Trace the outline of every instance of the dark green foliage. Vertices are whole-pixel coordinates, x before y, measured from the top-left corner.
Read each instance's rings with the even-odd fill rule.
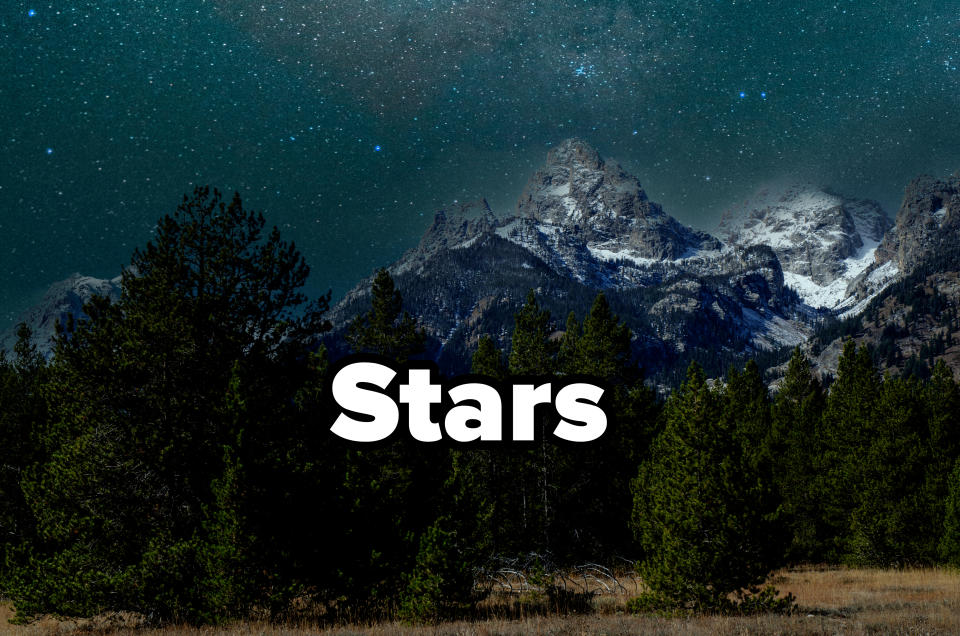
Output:
[[[773,434],[769,394],[757,365],[751,359],[740,372],[733,366],[729,370],[726,384],[720,392],[722,403],[722,428],[730,430],[740,445],[740,452],[749,469],[743,478],[754,480],[749,484],[755,508],[767,533],[765,540],[756,546],[758,551],[755,557],[765,563],[778,563],[784,558],[784,546],[789,542],[787,526],[782,516],[782,499],[776,485],[774,472],[781,469],[778,458],[772,454]]]
[[[770,544],[773,524],[765,510],[765,489],[751,456],[745,453],[737,426],[724,415],[724,393],[711,390],[698,366],[691,364],[686,381],[668,400],[664,410],[665,427],[654,443],[649,461],[642,465],[634,486],[633,526],[645,555],[640,571],[652,594],[666,604],[698,610],[725,610],[728,605],[728,595],[751,588],[761,583],[779,562]]]
[[[331,539],[339,546],[335,560],[339,578],[337,592],[343,606],[349,606],[355,611],[391,611],[399,603],[408,611],[424,612],[431,595],[432,578],[418,579],[413,575],[420,552],[421,539],[429,532],[443,536],[437,520],[444,494],[443,485],[450,471],[450,455],[444,448],[423,445],[404,437],[378,447],[336,447],[343,459],[334,465],[333,484],[337,499],[335,518],[344,520]],[[379,269],[371,285],[370,308],[351,324],[347,338],[352,351],[377,353],[402,363],[423,352],[424,338],[410,315],[402,309],[402,297],[386,269]],[[422,558],[435,560],[447,558],[437,552],[437,540],[423,539],[429,543]]]
[[[877,362],[897,360],[901,328],[887,328],[875,351],[847,343],[828,396],[798,348],[773,399],[766,390],[762,368],[786,360],[785,351],[755,353],[759,362],[731,366],[722,384],[708,385],[730,363],[744,360],[741,337],[731,325],[678,313],[670,318],[691,346],[680,355],[656,346],[644,307],[658,297],[655,287],[600,293],[558,276],[499,238],[436,257],[435,269],[397,277],[412,306],[443,305],[451,335],[440,357],[459,372],[472,353],[471,371],[504,382],[521,375],[556,382],[583,374],[605,384],[609,419],[607,433],[588,445],[557,445],[550,440],[555,417],[547,407],[536,411],[537,441],[479,449],[415,443],[403,438],[372,448],[341,444],[327,432],[332,408],[324,393],[329,360],[349,349],[381,353],[399,362],[436,352],[406,311],[397,285],[384,269],[376,272],[367,307],[353,306],[359,317],[322,347],[315,344],[327,298],[310,308],[299,291],[308,269],[292,245],[263,230],[263,218],[202,188],[161,222],[152,243],[135,252],[118,302],[96,297],[84,309],[89,317],[60,335],[52,363],[43,362],[22,327],[12,360],[0,357],[0,590],[14,600],[21,619],[45,612],[80,615],[119,610],[139,611],[154,621],[220,622],[262,611],[288,618],[302,602],[327,616],[436,622],[476,611],[474,576],[482,564],[537,552],[549,556],[551,574],[585,561],[640,556],[651,592],[629,603],[632,611],[791,611],[793,600],[759,587],[770,570],[786,560],[891,565],[944,561],[960,565],[960,390],[944,362],[928,365],[951,344],[946,337],[929,338],[899,378],[879,376]],[[541,568],[542,602],[555,611],[587,611],[591,597],[565,591]],[[943,326],[956,324],[956,310],[915,284],[895,288],[918,311],[939,311]],[[470,309],[475,297],[436,284],[444,276],[480,277],[475,262],[486,259],[485,278],[467,282],[491,287],[481,312]],[[652,369],[658,382],[670,382],[672,365],[690,361],[686,378],[662,410],[638,363]],[[713,282],[693,280],[704,303],[712,298]],[[852,333],[862,323],[829,324],[823,332]],[[568,315],[560,338],[550,315]]]
[[[21,486],[22,480],[44,456],[35,432],[46,425],[48,415],[43,389],[48,372],[47,365],[31,342],[31,330],[24,324],[19,324],[13,360],[8,360],[0,351],[0,456],[0,592],[7,587],[6,578],[35,533],[35,524]]]
[[[941,474],[931,474],[931,460],[936,461],[939,470],[944,470],[950,460],[930,444],[935,434],[946,453],[951,453],[952,432],[935,417],[931,418],[931,407],[939,412],[956,398],[956,386],[942,367],[936,383],[942,398],[935,398],[914,379],[888,377],[881,380],[869,349],[847,341],[841,358],[837,378],[831,387],[823,417],[822,451],[813,453],[819,460],[822,472],[816,487],[823,507],[820,515],[829,544],[825,545],[824,555],[828,560],[881,566],[926,563],[936,559],[946,487]]]
[[[528,292],[525,304],[515,316],[515,324],[509,357],[509,372],[514,375],[544,375],[553,372],[556,346],[549,338],[551,331],[550,312],[541,309],[533,289]]]
[[[632,501],[628,484],[653,435],[658,408],[654,393],[642,382],[642,374],[631,358],[630,331],[611,311],[602,294],[596,299],[582,326],[573,313],[558,347],[549,339],[549,317],[532,294],[517,316],[513,368],[516,374],[543,375],[552,367],[562,374],[588,374],[607,383],[611,406],[607,433],[594,443],[575,446],[555,445],[550,438],[553,425],[546,408],[538,414],[538,442],[508,446],[494,450],[459,450],[454,453],[454,482],[475,516],[478,530],[472,539],[489,547],[489,553],[516,556],[534,551],[549,552],[561,559],[595,558],[632,552],[628,521]],[[475,354],[473,370],[495,377],[504,377],[501,358],[492,341],[483,336]],[[519,359],[534,360],[520,365]]]
[[[306,300],[300,292],[309,270],[294,246],[281,240],[276,229],[264,235],[262,215],[245,211],[237,196],[227,205],[217,192],[198,188],[175,212],[160,221],[154,240],[133,255],[131,266],[123,273],[122,296],[116,304],[97,296],[84,308],[89,318],[59,337],[49,383],[51,418],[37,433],[40,447],[48,458],[21,482],[41,538],[12,587],[21,615],[48,611],[88,615],[106,609],[136,610],[158,619],[214,621],[233,615],[243,608],[245,595],[264,591],[265,582],[283,562],[271,560],[279,546],[276,510],[261,506],[260,496],[281,485],[294,468],[289,465],[302,439],[287,423],[295,420],[294,398],[303,373],[304,338],[325,328],[319,316],[326,302],[303,311]],[[248,470],[258,475],[258,489],[240,486]],[[258,543],[262,549],[244,549],[247,541]],[[238,396],[225,405],[224,396]]]
[[[958,459],[948,477],[947,482],[947,497],[945,501],[943,524],[943,531],[938,548],[939,559],[955,567],[960,567],[960,459]]]
[[[635,365],[631,364],[631,331],[612,311],[602,291],[596,298],[581,327],[572,313],[568,319],[567,328],[561,344],[559,367],[564,374],[579,374],[600,378],[613,384],[636,381],[638,375]]]
[[[823,417],[821,440],[823,446],[822,465],[816,489],[821,498],[822,516],[831,544],[825,547],[824,556],[831,561],[839,561],[847,557],[851,550],[851,516],[858,503],[857,494],[865,488],[865,474],[862,460],[878,416],[876,409],[881,386],[880,377],[874,365],[870,350],[866,347],[857,348],[854,340],[847,340],[839,362],[837,379],[831,385]]]
[[[580,323],[577,319],[575,314],[572,310],[568,315],[563,335],[561,339],[558,354],[557,363],[560,370],[565,373],[574,373],[580,362],[580,341],[582,328]]]
[[[507,374],[507,368],[505,363],[503,354],[496,346],[493,340],[490,336],[485,334],[479,338],[477,349],[472,358],[471,373],[482,375],[495,379],[500,380],[504,379]]]
[[[347,340],[354,352],[366,352],[380,354],[401,363],[423,352],[425,337],[417,327],[416,322],[402,307],[402,297],[386,269],[381,268],[375,274],[371,288],[371,309],[354,320],[350,325]]]
[[[413,570],[408,577],[400,607],[400,617],[412,622],[430,622],[462,616],[472,609],[479,597],[474,591],[474,566],[470,559],[473,549],[460,538],[455,530],[449,530],[444,527],[451,525],[448,519],[442,517],[424,531],[420,539],[419,548]]]
[[[928,456],[927,449],[922,439],[923,429],[922,411],[916,382],[895,378],[887,378],[882,385],[874,417],[864,435],[864,442],[846,465],[858,467],[854,477],[861,486],[855,494],[855,505],[850,518],[850,539],[847,558],[855,564],[884,566],[922,563],[933,559],[937,541],[925,505],[923,485]]]
[[[820,434],[820,423],[825,404],[825,396],[819,383],[812,375],[809,362],[798,347],[794,350],[785,376],[773,401],[771,415],[770,455],[775,464],[774,477],[782,503],[783,520],[790,537],[787,558],[793,562],[820,562],[824,557],[824,542],[828,540],[822,523],[821,498],[817,488],[822,448]]]
[[[927,499],[928,512],[932,525],[931,533],[935,538],[944,534],[944,519],[945,509],[943,504],[947,499],[951,488],[948,482],[954,468],[954,463],[960,454],[960,388],[954,380],[952,372],[943,361],[939,360],[934,366],[930,380],[922,388],[921,402],[927,427],[926,434],[928,458],[925,482],[925,492]]]

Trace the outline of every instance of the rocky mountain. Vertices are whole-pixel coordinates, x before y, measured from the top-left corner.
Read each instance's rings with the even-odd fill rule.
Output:
[[[927,176],[918,177],[907,186],[903,203],[897,215],[894,231],[885,236],[878,250],[878,263],[890,262],[903,272],[908,274],[933,251],[940,251],[953,241],[955,235],[960,229],[960,172],[947,179],[940,180]]]
[[[741,246],[768,245],[773,249],[781,263],[786,284],[796,290],[807,305],[840,313],[850,310],[861,299],[857,292],[867,281],[860,276],[875,263],[877,249],[891,223],[879,204],[872,201],[851,199],[827,192],[811,184],[794,184],[789,186],[773,185],[762,188],[741,205],[726,212],[718,229],[719,236],[728,244]],[[883,280],[871,281],[881,284],[893,280],[897,268],[887,268],[881,272]]]
[[[545,165],[530,179],[517,204],[516,218],[531,221],[546,234],[558,238],[562,228],[562,237],[589,245],[591,253],[605,255],[607,260],[616,258],[661,260],[678,259],[694,251],[719,248],[718,242],[708,235],[683,226],[666,214],[659,205],[649,200],[638,180],[613,161],[604,161],[597,151],[581,140],[570,139],[549,151]]]
[[[16,326],[25,322],[33,331],[32,340],[43,354],[48,355],[52,352],[52,339],[56,332],[56,324],[65,322],[69,314],[78,317],[82,316],[82,305],[94,295],[103,295],[116,299],[120,294],[120,277],[112,279],[100,279],[75,273],[66,279],[57,282],[50,286],[39,303],[26,311],[15,320],[14,326],[0,334],[0,350],[11,352],[16,341]]]
[[[434,340],[438,358],[464,357],[482,332],[497,335],[504,345],[512,327],[512,317],[530,287],[538,290],[541,302],[553,311],[559,328],[570,309],[582,316],[598,290],[604,290],[613,305],[637,334],[637,349],[660,366],[718,349],[740,354],[797,345],[811,334],[808,317],[811,311],[784,282],[784,274],[775,251],[765,244],[724,245],[711,235],[684,226],[649,199],[638,180],[579,139],[565,141],[549,152],[544,165],[531,177],[512,214],[498,215],[484,201],[438,212],[419,245],[389,267],[407,303]],[[333,309],[333,323],[344,324],[365,307],[370,280],[363,281]]]
[[[542,167],[531,177],[511,212],[497,214],[484,199],[440,209],[417,245],[388,267],[404,297],[406,309],[415,314],[428,335],[432,354],[451,373],[465,370],[479,335],[490,334],[507,348],[515,314],[531,287],[554,317],[555,329],[562,329],[569,310],[583,316],[598,291],[604,291],[614,309],[633,329],[635,352],[650,374],[664,386],[677,380],[690,360],[699,360],[709,373],[720,375],[728,363],[759,356],[774,365],[785,349],[802,344],[825,376],[834,374],[843,336],[874,344],[889,367],[903,369],[918,359],[944,358],[960,369],[960,174],[942,181],[924,176],[911,183],[893,225],[877,203],[837,195],[810,184],[768,185],[726,212],[715,236],[682,225],[648,197],[639,180],[580,140],[570,139],[550,150]],[[119,283],[77,275],[53,285],[40,304],[20,317],[34,328],[36,341],[46,350],[55,325],[69,313],[79,315],[82,303],[94,293],[117,296]],[[335,349],[348,321],[369,307],[369,279],[360,282],[331,311],[330,319],[340,329],[327,342]],[[15,337],[10,329],[0,343],[11,350]]]
[[[860,282],[885,278],[884,272],[898,272],[890,282],[858,303],[859,311],[847,313],[846,320],[826,325],[806,347],[822,376],[835,375],[843,338],[852,337],[860,343],[872,346],[882,367],[894,372],[908,371],[922,373],[938,359],[942,359],[960,376],[960,200],[960,173],[946,179],[937,179],[927,176],[917,178],[908,185],[893,227],[887,232],[877,248],[874,262],[860,276]]]

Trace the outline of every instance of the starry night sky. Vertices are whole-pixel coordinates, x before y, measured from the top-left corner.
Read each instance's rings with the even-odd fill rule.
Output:
[[[155,221],[198,183],[237,191],[302,249],[313,269],[310,293],[343,290],[414,245],[439,205],[486,195],[496,210],[506,213],[552,143],[579,135],[638,175],[651,197],[684,223],[711,230],[723,209],[771,178],[810,179],[851,195],[878,198],[893,215],[907,181],[921,172],[943,175],[960,169],[960,0],[873,1],[655,0],[646,1],[382,0],[251,2],[244,0],[58,0],[54,3],[4,0],[0,12],[0,328],[51,284],[75,271],[102,277],[115,276],[134,248],[148,240]]]

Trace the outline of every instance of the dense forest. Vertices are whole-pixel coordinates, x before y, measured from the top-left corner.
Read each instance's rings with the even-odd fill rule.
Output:
[[[562,337],[551,337],[554,320],[532,291],[516,315],[508,352],[487,336],[478,341],[470,371],[490,378],[592,376],[609,386],[609,425],[603,437],[591,444],[553,444],[545,433],[536,442],[482,447],[423,444],[398,435],[381,445],[348,444],[329,433],[334,408],[328,394],[330,355],[319,337],[332,328],[325,318],[330,296],[310,301],[300,292],[310,271],[301,253],[240,202],[203,187],[161,220],[151,241],[133,254],[117,301],[96,297],[85,308],[86,317],[62,326],[51,360],[38,354],[24,325],[14,355],[0,359],[0,592],[15,603],[18,621],[48,613],[83,617],[117,609],[138,612],[154,622],[216,623],[257,614],[285,621],[307,606],[328,617],[396,617],[420,622],[470,615],[485,592],[476,579],[492,559],[536,555],[562,568],[588,560],[635,562],[649,590],[629,605],[636,611],[676,608],[710,611],[781,608],[773,592],[761,588],[773,568],[792,563],[842,563],[868,565],[960,564],[960,389],[943,362],[922,377],[880,375],[873,351],[848,342],[828,392],[818,383],[801,351],[794,351],[784,380],[771,396],[754,361],[710,381],[696,361],[664,402],[648,387],[631,348],[631,332],[600,293],[585,316],[567,315]],[[378,354],[398,364],[424,356],[424,338],[387,271],[374,276],[369,306],[344,329],[343,351]],[[557,424],[544,411],[536,419],[543,432]]]

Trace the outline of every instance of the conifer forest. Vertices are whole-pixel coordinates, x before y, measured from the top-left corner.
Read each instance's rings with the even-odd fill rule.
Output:
[[[621,565],[637,571],[645,588],[627,603],[631,612],[740,613],[790,611],[792,601],[769,584],[770,572],[787,565],[816,564],[894,567],[960,564],[960,387],[942,361],[923,373],[881,373],[876,350],[847,341],[836,376],[821,381],[800,349],[793,350],[782,381],[771,391],[757,362],[730,366],[722,377],[711,377],[694,361],[669,393],[654,390],[631,346],[632,333],[600,293],[583,315],[552,316],[532,289],[517,310],[507,350],[485,335],[470,353],[470,372],[498,383],[514,377],[592,377],[607,387],[608,426],[601,438],[586,444],[559,443],[547,433],[557,423],[537,410],[537,441],[471,445],[421,443],[399,434],[380,444],[352,444],[331,434],[330,370],[341,352],[374,354],[397,365],[425,359],[425,335],[387,270],[375,273],[365,310],[347,324],[330,324],[330,296],[309,299],[302,290],[311,268],[322,279],[324,262],[312,263],[259,214],[209,188],[199,188],[159,222],[152,238],[129,257],[118,300],[97,296],[58,330],[52,356],[41,355],[23,324],[14,352],[0,361],[0,595],[11,600],[20,623],[44,615],[85,617],[111,611],[137,612],[152,624],[219,624],[258,615],[280,623],[308,610],[323,620],[398,620],[424,624],[475,616],[499,563],[523,561],[542,578],[541,590],[559,605],[576,603],[549,575],[586,562]]]

